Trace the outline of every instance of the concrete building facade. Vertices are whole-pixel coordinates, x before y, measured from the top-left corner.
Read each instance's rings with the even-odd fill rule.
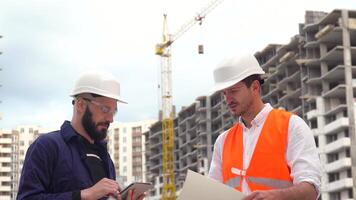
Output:
[[[12,131],[10,130],[0,130],[0,199],[5,200],[11,200],[12,198],[12,163],[13,160],[12,155]]]
[[[223,97],[220,93],[216,93],[210,96],[203,96],[199,97],[190,105],[183,108],[174,119],[174,135],[175,150],[174,154],[175,158],[175,178],[177,194],[178,195],[184,183],[186,175],[188,169],[192,170],[204,175],[208,174],[209,167],[212,155],[213,146],[218,135],[232,126],[234,120],[225,103]],[[148,181],[153,183],[155,187],[150,194],[150,199],[158,200],[161,196],[163,183],[162,154],[162,122],[159,121],[152,125],[149,131],[145,132],[146,142],[146,149]]]
[[[20,177],[27,150],[34,140],[41,134],[46,133],[51,131],[48,129],[42,128],[38,126],[26,125],[22,125],[24,126],[19,126],[15,128],[12,132],[12,195],[13,199],[15,199],[17,195]]]
[[[304,118],[311,128],[319,151],[323,169],[321,199],[326,200],[351,199],[355,196],[355,185],[352,178],[356,176],[356,172],[351,164],[356,161],[355,136],[355,113],[356,69],[356,11],[340,10],[335,10],[329,13],[307,11],[305,23],[300,25],[300,33],[292,38],[289,44],[283,45],[270,45],[260,52],[255,54],[266,72],[266,80],[263,86],[263,99],[269,102],[275,107],[279,107],[295,113]]]
[[[11,130],[0,130],[0,199],[16,199],[18,188],[19,181],[22,168],[26,152],[28,147],[39,134],[39,127],[29,126],[20,126],[15,129]]]
[[[144,167],[146,162],[145,151],[145,138],[142,133],[148,130],[148,128],[157,120],[143,120],[145,121],[131,122],[113,122],[110,126],[108,134],[108,150],[114,163],[116,171],[117,179],[122,186],[127,185],[134,181],[145,182],[146,180],[146,168]]]

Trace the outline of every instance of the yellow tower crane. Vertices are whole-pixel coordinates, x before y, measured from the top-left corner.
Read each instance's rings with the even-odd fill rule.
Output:
[[[167,24],[167,16],[168,15],[164,14],[163,28],[163,38],[162,42],[157,44],[155,50],[156,55],[161,56],[161,81],[162,125],[163,161],[163,183],[162,200],[175,200],[176,196],[174,169],[174,129],[172,107],[172,92],[171,55],[170,50],[172,43],[180,37],[194,25],[195,25],[198,21],[200,25],[205,16],[224,0],[213,0],[205,7],[193,18],[182,26],[175,34],[169,34]]]

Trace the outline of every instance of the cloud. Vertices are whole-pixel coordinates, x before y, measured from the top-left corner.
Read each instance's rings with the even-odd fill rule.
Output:
[[[45,126],[61,124],[63,120],[71,117],[71,109],[69,93],[79,73],[92,68],[100,68],[114,73],[122,83],[122,96],[127,99],[129,105],[119,105],[118,121],[133,121],[157,117],[159,99],[157,86],[160,79],[159,58],[154,55],[154,46],[162,37],[163,14],[167,12],[169,29],[172,34],[209,2],[205,0],[185,0],[159,0],[145,1],[141,0],[123,1],[111,0],[105,1],[85,0],[71,1],[55,0],[51,1],[41,0],[14,1],[3,0],[0,3],[0,35],[4,36],[0,41],[0,51],[5,52],[0,57],[0,82],[3,86],[0,90],[0,110],[5,118],[0,121],[1,127],[13,128],[20,124],[31,124]],[[292,36],[298,33],[298,23],[303,23],[305,10],[317,10],[330,11],[335,8],[355,9],[356,5],[353,0],[284,1],[280,0],[262,1],[248,1],[226,0],[206,16],[202,26],[195,25],[172,45],[173,101],[178,107],[189,105],[199,96],[207,94],[213,84],[212,69],[225,57],[232,54],[259,51],[270,43],[287,43]],[[205,55],[198,55],[197,50],[198,44],[204,44]]]

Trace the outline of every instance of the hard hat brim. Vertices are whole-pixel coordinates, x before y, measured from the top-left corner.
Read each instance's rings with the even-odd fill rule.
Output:
[[[72,97],[74,97],[80,94],[89,93],[91,93],[99,95],[104,97],[111,98],[116,100],[120,103],[128,104],[127,101],[123,100],[120,96],[107,94],[100,92],[94,92],[91,90],[86,90],[85,89],[78,91],[79,90],[74,91],[69,95]]]
[[[219,91],[226,89],[236,84],[244,79],[245,78],[238,78],[240,79],[235,79],[228,81],[217,83],[212,87],[214,88],[211,88],[210,93],[211,94],[212,94]],[[252,73],[249,75],[247,77],[251,75],[255,75],[254,74],[262,75],[266,73],[262,71],[259,73]]]

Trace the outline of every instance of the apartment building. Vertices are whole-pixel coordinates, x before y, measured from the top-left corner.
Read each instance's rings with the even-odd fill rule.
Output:
[[[0,130],[0,199],[5,200],[11,200],[12,198],[12,192],[11,194],[12,186],[12,155],[12,133],[14,133],[10,130]]]
[[[356,177],[356,173],[351,164],[356,158],[356,150],[350,150],[355,148],[355,102],[354,98],[356,85],[356,11],[340,10],[334,10],[316,23],[307,25],[303,29],[303,34],[305,41],[305,56],[302,62],[302,83],[306,86],[302,96],[305,103],[305,112],[307,120],[315,131],[323,165],[325,167],[323,176],[322,195],[322,199],[354,199],[356,192],[352,177]]]
[[[108,134],[108,150],[114,163],[117,177],[117,180],[124,186],[129,184],[134,181],[145,182],[146,180],[146,168],[144,167],[146,162],[145,151],[145,138],[142,133],[148,130],[148,128],[157,120],[143,120],[145,121],[131,122],[113,122],[110,126]]]
[[[27,150],[34,140],[41,134],[46,133],[52,131],[52,130],[31,125],[23,125],[16,127],[12,132],[12,195],[13,199],[15,199],[17,195],[20,177]]]
[[[352,168],[351,161],[356,159],[356,151],[352,150],[356,144],[354,139],[355,135],[355,110],[356,68],[356,11],[342,10],[334,10],[330,13],[307,11],[305,23],[300,25],[300,31],[298,35],[294,36],[287,45],[270,45],[260,52],[255,54],[266,72],[266,79],[263,89],[263,99],[270,102],[273,106],[291,111],[303,117],[312,129],[316,143],[318,147],[323,168],[322,187],[321,199],[326,200],[353,199],[355,190],[352,177],[356,177],[356,172]]]

